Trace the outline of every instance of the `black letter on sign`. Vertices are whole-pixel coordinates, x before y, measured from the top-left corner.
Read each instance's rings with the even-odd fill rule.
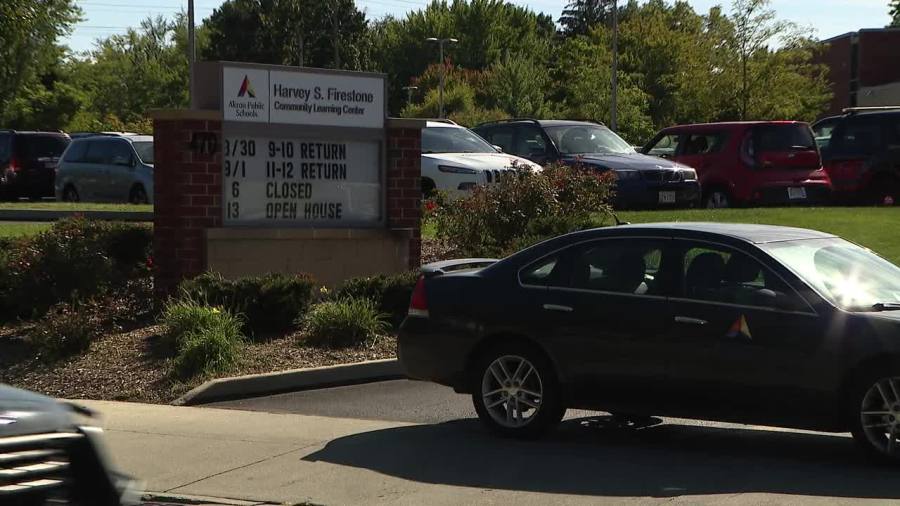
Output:
[[[218,140],[216,134],[211,132],[193,132],[191,138],[190,147],[193,152],[204,155],[210,155],[216,152],[218,148]]]

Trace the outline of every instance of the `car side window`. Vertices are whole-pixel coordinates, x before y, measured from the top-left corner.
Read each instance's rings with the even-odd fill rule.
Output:
[[[109,141],[105,140],[94,140],[88,142],[84,158],[84,163],[101,164],[108,164],[112,163],[111,154],[111,146]]]
[[[133,156],[133,151],[129,143],[123,140],[117,140],[115,141],[108,141],[110,144],[109,155],[110,163],[114,165],[125,166],[130,166]]]
[[[63,159],[63,161],[70,163],[76,163],[83,162],[84,160],[87,144],[87,142],[73,142],[65,153]]]
[[[690,244],[684,249],[681,291],[683,297],[694,300],[778,309],[799,310],[805,307],[795,294],[782,280],[756,260],[745,253],[721,246],[701,244]]]
[[[547,145],[541,129],[529,125],[517,127],[517,129],[513,154],[526,158],[531,158],[535,157],[542,158],[547,156]]]
[[[12,143],[12,135],[8,133],[0,133],[0,163],[4,163],[8,162],[11,157]]]
[[[523,285],[538,286],[565,286],[568,282],[567,277],[564,271],[565,267],[562,260],[562,255],[558,254],[544,258],[525,268],[520,275],[520,281]]]
[[[681,136],[678,134],[668,134],[663,136],[648,150],[646,154],[666,158],[670,158],[674,157],[677,151]]]
[[[870,156],[882,149],[883,139],[883,133],[880,122],[863,118],[846,121],[842,128],[837,129],[832,135],[831,143],[837,154],[853,156]]]
[[[512,127],[496,127],[478,133],[488,140],[492,144],[500,146],[505,153],[513,153],[513,143],[514,133]]]
[[[723,149],[725,142],[726,135],[723,133],[705,133],[701,134],[692,134],[687,137],[682,150],[682,154],[687,155],[704,155],[718,153]]]
[[[63,153],[69,142],[67,138],[63,137],[39,135],[33,136],[23,136],[23,156],[28,159],[57,158]]]
[[[663,279],[659,276],[665,241],[660,240],[632,239],[616,239],[599,241],[580,247],[573,256],[571,286],[575,288],[608,292],[642,295],[660,295],[664,292]]]

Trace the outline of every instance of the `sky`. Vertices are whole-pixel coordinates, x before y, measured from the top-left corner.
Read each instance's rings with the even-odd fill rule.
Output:
[[[815,29],[820,38],[824,39],[863,28],[881,28],[889,23],[887,0],[772,0],[771,5],[779,17]],[[137,26],[141,20],[149,16],[163,15],[169,17],[181,10],[187,10],[187,0],[75,0],[83,10],[85,19],[77,25],[67,42],[72,49],[79,52],[91,49],[95,40],[116,33],[122,33],[129,27]],[[364,10],[370,19],[376,19],[389,14],[400,17],[408,11],[422,9],[431,0],[356,0],[357,7]],[[514,3],[548,14],[556,20],[568,0],[510,0]],[[221,4],[223,0],[195,0],[197,24]],[[729,6],[732,0],[687,0],[696,11],[705,13],[713,5]]]

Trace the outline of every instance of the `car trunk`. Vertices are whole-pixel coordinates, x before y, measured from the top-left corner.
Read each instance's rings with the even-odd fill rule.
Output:
[[[772,124],[755,127],[752,133],[752,145],[747,147],[757,169],[768,172],[815,171],[821,169],[821,158],[813,134],[807,125],[803,123],[788,123],[784,124]]]
[[[23,135],[16,138],[18,159],[21,165],[20,172],[23,182],[27,187],[27,191],[33,196],[53,196],[55,172],[61,156],[68,144],[68,139],[58,135]]]

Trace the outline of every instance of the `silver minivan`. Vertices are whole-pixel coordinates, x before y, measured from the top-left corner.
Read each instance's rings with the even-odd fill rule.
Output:
[[[55,180],[55,192],[58,200],[65,201],[129,202],[137,204],[152,203],[153,195],[153,137],[142,135],[98,135],[75,138],[63,154]]]

